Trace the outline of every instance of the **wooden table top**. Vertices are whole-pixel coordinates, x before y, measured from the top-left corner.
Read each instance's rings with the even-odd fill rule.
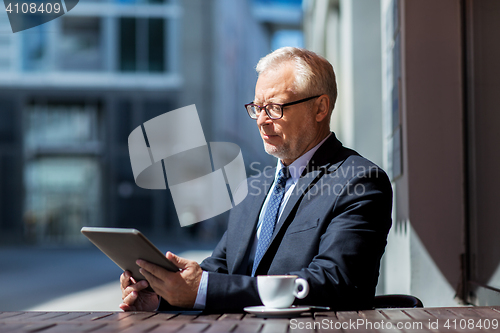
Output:
[[[305,313],[295,318],[260,318],[250,314],[217,314],[203,315],[142,312],[0,312],[0,333],[17,332],[65,333],[78,332],[87,332],[108,333],[113,332],[136,333],[162,333],[179,332],[183,333],[200,332],[206,333],[241,332],[269,333],[312,332],[406,332],[410,333],[425,332],[500,332],[500,306],[491,306],[487,307],[461,307],[402,309],[381,309],[365,311],[325,312]]]

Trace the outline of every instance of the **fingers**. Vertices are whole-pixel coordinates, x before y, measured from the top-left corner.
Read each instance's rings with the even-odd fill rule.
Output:
[[[131,292],[128,296],[123,299],[123,303],[119,305],[119,308],[124,311],[136,311],[136,306],[134,306],[134,304],[137,300],[139,296],[139,293],[136,291],[132,292]]]
[[[188,260],[177,256],[167,251],[166,257],[180,269],[178,272],[172,272],[154,264],[141,260],[137,260],[137,264],[140,268],[140,272],[148,281],[150,285],[156,293],[168,301],[171,305],[190,308],[194,305],[196,299],[202,272],[201,267],[194,261]]]
[[[153,293],[145,291],[146,292],[134,292],[126,299],[118,307],[124,311],[155,311],[158,307],[159,303],[159,299],[157,295]]]
[[[190,262],[191,261],[181,257],[180,257],[174,254],[169,251],[169,252],[166,253],[167,260],[168,259],[175,265],[179,268],[183,270],[183,269],[187,268]]]
[[[122,293],[122,299],[123,299],[127,296],[125,292],[127,287],[131,284],[130,277],[131,273],[129,271],[125,271],[125,272],[121,274],[120,279],[120,286]]]
[[[131,283],[130,280],[131,275],[130,271],[125,271],[121,274],[120,279],[120,283],[122,290],[126,288]]]
[[[120,277],[120,282],[122,293],[122,298],[123,302],[119,306],[120,309],[124,311],[154,311],[158,305],[158,296],[156,293],[144,290],[150,285],[147,280],[141,280],[137,282],[131,275],[130,271],[125,271]],[[148,277],[154,281],[155,277],[145,270],[145,275],[149,273]]]
[[[123,303],[119,305],[119,308],[124,311],[135,311],[135,308],[124,303]]]
[[[165,279],[170,272],[165,269],[161,267],[146,261],[140,259],[136,261],[137,265],[152,275],[160,279]],[[140,269],[141,274],[142,274],[146,277],[141,270]]]
[[[123,289],[122,287],[122,299],[124,300],[132,293],[137,293],[142,290],[146,289],[149,285],[147,281],[146,280],[142,280],[136,283],[130,284],[125,288]]]
[[[139,293],[136,291],[131,291],[123,300],[123,304],[129,305],[129,306],[133,305],[136,300],[137,300]]]
[[[120,279],[120,283],[122,290],[129,286],[131,284],[135,284],[136,282],[132,275],[130,271],[125,271],[121,274]]]
[[[157,286],[163,282],[161,279],[156,276],[145,269],[141,267],[140,272],[143,276],[144,274],[144,276],[150,284],[153,289],[154,290],[155,290],[154,286]]]

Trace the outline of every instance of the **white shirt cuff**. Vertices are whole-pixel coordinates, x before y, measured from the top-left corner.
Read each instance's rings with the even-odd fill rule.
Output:
[[[203,271],[198,290],[196,299],[193,308],[201,310],[205,309],[206,304],[206,300],[208,283],[208,275],[209,275],[207,271]]]

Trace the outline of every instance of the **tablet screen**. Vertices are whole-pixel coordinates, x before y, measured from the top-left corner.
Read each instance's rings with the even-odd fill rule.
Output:
[[[143,280],[144,276],[139,273],[139,268],[135,260],[142,259],[174,272],[179,270],[173,263],[166,258],[164,254],[160,251],[139,231],[135,229],[121,228],[82,227],[81,231],[87,238],[123,270],[129,270],[136,281]]]

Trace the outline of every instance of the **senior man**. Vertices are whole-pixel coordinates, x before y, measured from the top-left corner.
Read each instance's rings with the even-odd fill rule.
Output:
[[[137,261],[146,280],[135,282],[126,271],[121,276],[123,303],[119,306],[124,310],[160,310],[174,307],[203,309],[214,311],[240,311],[243,307],[262,304],[257,291],[256,275],[294,274],[307,280],[311,289],[308,296],[294,302],[300,304],[329,306],[334,309],[365,309],[371,307],[378,278],[380,261],[391,224],[392,190],[387,176],[381,169],[352,150],[343,147],[329,128],[330,119],[337,95],[335,76],[332,66],[328,61],[308,50],[286,47],[277,50],[261,59],[257,66],[258,77],[254,101],[244,106],[251,118],[255,119],[267,153],[278,158],[276,172],[265,172],[248,180],[249,193],[244,201],[231,210],[227,230],[211,256],[199,264],[167,252],[167,257],[179,267],[181,271],[173,273],[145,261]],[[155,292],[145,291],[149,284]]]

